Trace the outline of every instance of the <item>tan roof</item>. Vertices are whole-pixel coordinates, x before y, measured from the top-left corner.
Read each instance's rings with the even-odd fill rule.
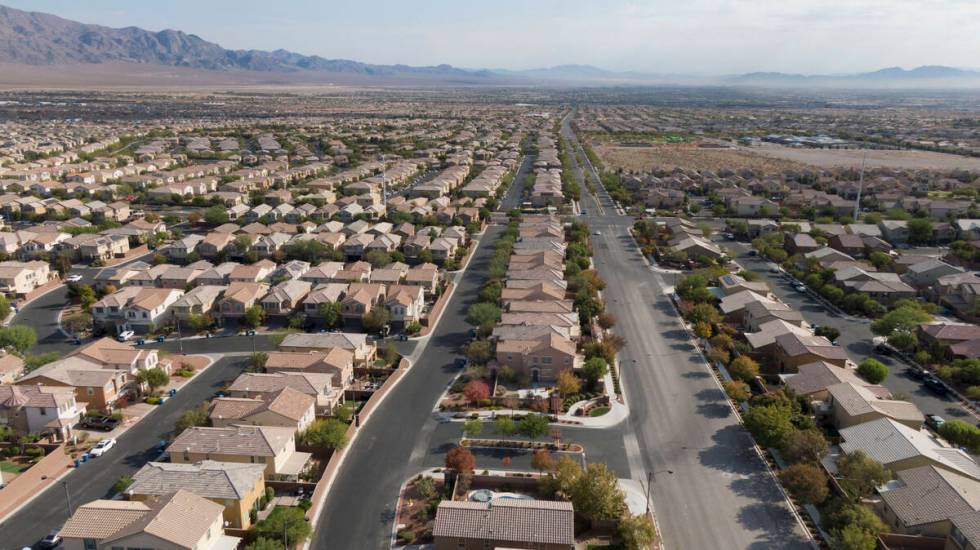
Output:
[[[60,530],[61,537],[71,538],[84,538],[105,539],[110,537],[142,518],[150,512],[150,508],[146,503],[135,501],[111,500],[100,499],[85,504],[79,507]]]
[[[168,452],[183,452],[211,454],[221,454],[247,456],[275,456],[285,450],[287,444],[293,436],[293,430],[289,428],[258,426],[235,426],[226,428],[192,427],[183,432],[168,446]]]
[[[194,549],[199,541],[216,521],[223,515],[224,507],[205,498],[200,497],[188,491],[179,490],[167,499],[150,502],[151,511],[107,538],[106,543],[141,533],[145,533],[187,549]]]
[[[161,495],[170,493],[178,489],[186,490],[204,498],[240,499],[246,496],[264,476],[265,465],[261,464],[252,464],[210,461],[203,461],[198,463],[188,464],[165,462],[150,462],[145,465],[133,476],[134,482],[126,492],[138,495]]]
[[[331,383],[333,375],[324,373],[307,373],[284,372],[280,373],[243,373],[229,386],[228,391],[235,392],[261,393],[278,391],[286,386],[308,395],[314,395],[326,393]]]
[[[275,392],[262,394],[260,398],[238,398],[228,397],[213,399],[210,411],[210,417],[222,419],[244,419],[267,410],[294,421],[300,421],[314,405],[315,401],[314,397],[288,387],[286,387]]]
[[[487,503],[463,501],[442,501],[438,507],[433,534],[438,539],[443,537],[519,543],[574,545],[573,506],[568,502],[508,499],[498,499]]]

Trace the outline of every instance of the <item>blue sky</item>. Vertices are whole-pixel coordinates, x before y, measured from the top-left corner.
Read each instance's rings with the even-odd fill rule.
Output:
[[[848,73],[893,66],[912,67],[929,63],[980,69],[980,0],[455,0],[321,0],[210,0],[151,2],[143,0],[0,0],[3,4],[20,9],[52,13],[70,19],[116,27],[137,26],[152,30],[176,28],[233,49],[284,49],[331,58],[344,58],[373,63],[423,65],[446,63],[461,67],[526,69],[572,63],[597,65],[606,69],[688,74],[728,74],[755,71],[776,71],[810,73]]]

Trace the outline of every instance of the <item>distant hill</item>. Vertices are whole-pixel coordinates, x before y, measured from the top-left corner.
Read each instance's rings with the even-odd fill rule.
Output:
[[[871,72],[843,75],[807,75],[772,72],[757,72],[728,77],[725,82],[732,84],[769,86],[846,86],[869,87],[886,86],[890,87],[907,86],[980,86],[980,72],[944,66],[922,66],[907,70],[899,67],[886,68]]]

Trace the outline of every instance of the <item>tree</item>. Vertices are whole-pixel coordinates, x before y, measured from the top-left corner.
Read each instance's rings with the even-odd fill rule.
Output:
[[[751,396],[751,391],[749,387],[746,383],[739,380],[731,380],[723,382],[723,387],[729,398],[737,402],[742,402],[748,400]]]
[[[878,547],[876,534],[866,531],[855,525],[847,525],[839,529],[831,532],[835,548],[842,550],[874,550]]]
[[[84,311],[88,311],[91,306],[97,301],[96,294],[90,285],[79,285],[77,293],[81,306]]]
[[[578,377],[569,370],[563,370],[558,374],[557,383],[558,390],[562,397],[567,397],[573,395],[578,394],[581,389],[581,382]]]
[[[299,435],[299,440],[302,444],[322,450],[330,450],[343,448],[347,443],[347,435],[348,425],[335,418],[328,418],[324,419],[316,419],[308,426],[306,430]]]
[[[259,371],[264,369],[269,357],[267,353],[259,351],[259,352],[252,353],[249,357],[249,366],[253,369]]]
[[[578,462],[566,456],[561,456],[556,463],[552,473],[546,477],[539,479],[539,487],[542,494],[551,496],[570,498],[574,486],[579,477],[583,474],[582,469]]]
[[[888,376],[889,372],[888,367],[879,361],[873,358],[868,358],[861,362],[857,370],[859,375],[872,384],[880,384]]]
[[[534,469],[542,472],[551,470],[554,466],[554,461],[550,453],[547,449],[539,449],[532,454],[531,467]]]
[[[918,344],[918,339],[915,333],[908,331],[896,331],[888,336],[888,343],[897,349],[907,352],[912,351]]]
[[[466,398],[472,405],[476,405],[480,402],[490,398],[490,389],[487,383],[482,380],[475,379],[470,381],[464,386],[463,393]]]
[[[687,301],[695,303],[708,302],[713,299],[713,296],[707,288],[707,280],[703,275],[693,274],[684,277],[679,281],[675,287],[675,292],[682,298]]]
[[[531,439],[536,439],[546,435],[549,431],[549,422],[547,417],[539,414],[527,414],[518,424],[518,431],[523,435]]]
[[[780,449],[783,458],[792,463],[799,463],[803,462],[812,463],[818,462],[823,455],[827,452],[829,445],[826,439],[820,431],[815,429],[807,429],[792,432],[786,436]]]
[[[123,493],[134,483],[134,479],[132,477],[123,475],[117,480],[113,486],[113,490],[118,493]]]
[[[261,305],[253,305],[245,310],[243,318],[243,324],[253,329],[258,327],[262,322],[265,316],[265,312]]]
[[[380,332],[388,323],[390,319],[390,315],[387,309],[382,306],[377,306],[367,313],[362,318],[362,327],[368,332]]]
[[[582,368],[582,375],[589,385],[593,387],[605,376],[608,371],[608,365],[604,358],[598,357],[593,357],[586,361]]]
[[[364,255],[364,260],[371,264],[374,269],[379,269],[391,263],[391,257],[388,253],[381,250],[373,250]]]
[[[693,323],[704,322],[710,325],[717,324],[721,319],[720,313],[718,311],[715,307],[707,303],[700,303],[693,306],[689,315],[689,320]]]
[[[281,540],[277,540],[261,537],[246,545],[244,550],[282,550],[282,544]]]
[[[879,462],[868,456],[862,451],[858,450],[844,456],[838,460],[838,469],[845,485],[852,488],[859,497],[870,496],[878,486],[891,479],[891,472]]]
[[[272,540],[282,541],[284,536],[287,544],[290,548],[308,539],[312,532],[312,528],[305,518],[305,512],[301,508],[277,506],[266,519],[259,522],[254,527],[259,538],[266,538]]]
[[[517,430],[516,422],[509,416],[498,416],[495,421],[495,430],[501,435],[513,435]]]
[[[591,521],[608,521],[620,518],[627,510],[623,493],[619,488],[617,476],[603,463],[592,462],[588,465],[584,472],[575,479],[570,491],[570,495],[575,511],[583,517]]]
[[[175,423],[174,436],[178,435],[188,428],[199,426],[207,426],[209,423],[208,409],[205,403],[201,407],[183,412],[178,418]]]
[[[8,327],[0,328],[0,347],[11,348],[22,354],[33,347],[37,342],[37,335],[32,328],[26,325],[12,325]]]
[[[786,407],[778,406],[753,406],[743,416],[743,420],[746,427],[753,435],[760,446],[765,448],[780,447],[787,436],[795,430],[791,420],[792,414]]]
[[[490,343],[486,340],[475,340],[464,346],[464,352],[470,361],[477,364],[484,364],[492,357]]]
[[[464,422],[463,431],[464,435],[471,438],[479,436],[482,432],[483,426],[482,422],[478,419],[469,419]]]
[[[696,336],[700,338],[707,339],[711,337],[713,333],[712,326],[706,322],[702,321],[698,321],[694,326],[693,330]]]
[[[228,223],[229,217],[227,210],[222,206],[216,205],[206,209],[204,216],[204,220],[213,227]]]
[[[491,303],[483,302],[471,305],[467,312],[466,321],[470,324],[476,326],[483,326],[489,324],[491,325],[497,323],[501,317],[501,311],[499,307]]]
[[[888,254],[880,251],[875,251],[870,254],[868,258],[871,263],[879,270],[883,270],[892,265],[893,261],[892,257]]]
[[[6,319],[10,313],[11,309],[10,303],[8,299],[5,295],[0,294],[0,320]]]
[[[825,326],[821,326],[814,331],[816,336],[822,336],[826,338],[832,342],[837,340],[840,335],[840,331],[834,327],[823,325]]]
[[[42,366],[62,358],[62,354],[58,352],[47,352],[40,354],[32,354],[28,355],[24,358],[25,368],[26,372],[30,372]]]
[[[915,331],[920,324],[931,322],[932,317],[929,313],[913,302],[909,303],[907,302],[889,312],[871,324],[871,329],[875,334],[883,336],[890,336],[894,331],[909,332]]]
[[[729,374],[735,379],[748,383],[759,376],[760,368],[757,362],[745,355],[741,355],[733,360],[728,367]]]
[[[158,388],[164,386],[169,383],[169,375],[163,370],[157,367],[140,370],[136,378],[140,384],[146,384],[149,388],[151,393],[155,391]]]
[[[826,477],[820,468],[811,464],[800,463],[791,465],[779,473],[780,481],[793,497],[802,503],[818,505],[826,499],[829,493]]]
[[[967,423],[961,420],[954,419],[945,422],[939,430],[941,436],[954,445],[965,447],[975,454],[980,449],[980,428],[972,424]]]
[[[907,227],[908,231],[908,241],[912,244],[923,244],[931,242],[933,238],[933,226],[931,221],[925,218],[915,218],[908,221]]]
[[[648,550],[656,539],[656,530],[652,521],[648,516],[639,514],[635,515],[629,514],[625,514],[619,521],[617,532],[619,538],[622,546],[625,550]]]
[[[445,463],[446,467],[458,473],[468,473],[473,471],[476,465],[474,456],[466,447],[458,446],[447,452]]]
[[[324,323],[327,328],[334,328],[340,325],[342,309],[340,302],[323,302],[318,307],[318,312]]]

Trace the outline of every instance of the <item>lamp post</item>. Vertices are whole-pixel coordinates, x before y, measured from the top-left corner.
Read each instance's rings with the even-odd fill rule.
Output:
[[[652,484],[656,482],[656,476],[657,472],[671,474],[675,473],[671,470],[661,470],[657,471],[647,471],[646,490],[646,514],[649,515],[650,511]]]
[[[61,482],[65,492],[67,510],[68,512],[68,517],[72,517],[73,513],[70,494],[67,480]]]

